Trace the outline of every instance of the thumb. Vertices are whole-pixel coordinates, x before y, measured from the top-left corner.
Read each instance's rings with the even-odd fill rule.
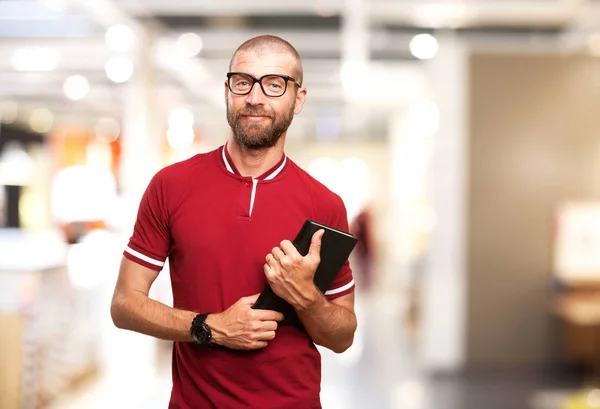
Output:
[[[322,241],[322,237],[323,237],[325,230],[321,229],[319,230],[313,234],[308,254],[313,256],[317,256],[320,257],[320,253]]]
[[[255,294],[250,296],[244,297],[241,300],[243,304],[252,305],[255,303],[260,295],[260,293]]]

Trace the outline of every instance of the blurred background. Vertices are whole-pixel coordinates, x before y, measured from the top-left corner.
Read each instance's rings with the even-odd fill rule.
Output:
[[[170,343],[115,329],[108,311],[122,251],[131,233],[139,200],[151,176],[161,167],[219,147],[229,136],[222,88],[231,55],[243,41],[260,34],[275,34],[291,42],[303,57],[308,102],[289,130],[285,153],[344,199],[353,232],[362,239],[351,259],[357,282],[358,331],[353,347],[339,356],[323,349],[323,409],[559,409],[600,408],[600,6],[597,0],[284,0],[168,0],[0,0],[0,409],[167,408],[170,390]],[[169,273],[162,271],[150,296],[171,303]]]

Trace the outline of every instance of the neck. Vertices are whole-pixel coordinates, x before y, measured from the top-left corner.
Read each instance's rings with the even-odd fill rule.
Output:
[[[227,150],[235,166],[242,176],[248,176],[256,178],[262,175],[278,163],[282,158],[284,151],[285,134],[281,137],[273,147],[256,150],[248,150],[238,144],[233,137],[230,137],[227,144]]]

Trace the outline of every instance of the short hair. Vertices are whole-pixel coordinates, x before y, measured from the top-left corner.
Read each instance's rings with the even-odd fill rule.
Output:
[[[287,41],[279,37],[271,35],[264,35],[252,38],[246,41],[237,48],[230,61],[229,68],[231,72],[235,60],[238,54],[246,52],[255,52],[259,53],[272,52],[280,52],[287,53],[295,59],[294,77],[301,86],[303,82],[303,71],[301,57],[295,48]]]

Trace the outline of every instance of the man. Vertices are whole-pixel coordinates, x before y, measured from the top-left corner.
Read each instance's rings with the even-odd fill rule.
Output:
[[[221,409],[254,408],[320,408],[320,356],[314,342],[339,353],[351,346],[357,324],[354,309],[354,281],[347,261],[326,293],[322,295],[313,284],[314,272],[319,263],[322,229],[313,236],[309,254],[302,258],[290,242],[307,218],[348,231],[346,212],[341,199],[311,177],[284,155],[285,135],[294,115],[302,111],[307,91],[302,86],[302,65],[299,55],[291,45],[278,37],[262,36],[247,41],[237,49],[231,60],[224,91],[232,135],[225,145],[216,150],[164,168],[154,176],[142,198],[133,234],[125,250],[111,308],[114,323],[118,327],[173,341],[173,387],[169,409],[216,408]],[[295,308],[304,328],[277,324],[284,318],[280,312],[251,309],[267,281],[276,293]],[[149,298],[148,292],[168,256],[175,308],[169,307]]]

